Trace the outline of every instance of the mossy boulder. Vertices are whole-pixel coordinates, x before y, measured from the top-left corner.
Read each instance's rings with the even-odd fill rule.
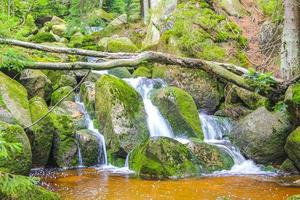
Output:
[[[26,90],[23,85],[4,74],[4,73],[0,72],[0,108],[10,113],[13,118],[11,120],[19,124],[24,127],[30,125],[31,123],[31,119],[28,100],[28,95]]]
[[[81,99],[82,99],[87,110],[92,117],[95,117],[95,83],[93,82],[88,81],[81,84],[80,89],[80,93]]]
[[[84,166],[91,166],[95,165],[99,163],[98,158],[100,157],[97,155],[102,154],[102,149],[103,149],[102,145],[100,146],[97,138],[93,132],[89,130],[85,129],[83,129],[76,132],[76,134],[77,140],[80,148]]]
[[[65,74],[59,74],[56,80],[53,84],[53,89],[55,90],[61,87],[70,86],[70,87],[74,87],[78,84],[77,83],[75,76],[73,76]]]
[[[95,102],[96,116],[100,125],[101,131],[104,135],[109,153],[110,163],[114,164],[113,162],[119,159],[122,159],[122,165],[124,166],[125,159],[128,152],[130,151],[139,143],[146,140],[149,136],[146,121],[146,116],[141,98],[137,92],[124,81],[113,76],[109,75],[102,75],[96,84],[96,93]],[[121,165],[120,161],[118,165]]]
[[[284,147],[286,139],[290,132],[292,127],[290,123],[286,114],[281,112],[272,112],[268,111],[265,107],[260,107],[242,119],[233,129],[231,134],[229,135],[231,140],[241,151],[246,157],[252,159],[258,163],[266,164],[269,163],[275,163],[282,162],[285,157]]]
[[[112,38],[107,41],[107,51],[112,52],[135,52],[139,49],[137,47],[129,38],[125,37],[120,37],[116,38]]]
[[[70,92],[74,89],[73,88],[69,86],[63,86],[65,87],[61,87],[53,92],[51,96],[51,104],[53,105],[57,103],[58,102]],[[75,93],[73,92],[65,99],[63,100],[66,101],[74,101],[75,99]]]
[[[293,121],[295,125],[300,125],[300,111],[299,113],[300,107],[300,83],[296,83],[296,84],[291,85],[287,90],[285,94],[284,102],[287,106],[288,105],[287,109],[290,114]]]
[[[55,128],[54,128],[52,119],[50,115],[49,115],[37,124],[32,127],[31,126],[30,136],[32,149],[32,153],[33,157],[32,158],[33,166],[36,167],[44,167],[48,162],[50,156]],[[46,102],[41,97],[37,96],[36,96],[29,100],[31,116],[33,122],[37,121],[38,120],[42,117],[49,111]]]
[[[41,31],[38,32],[38,33],[30,38],[30,40],[37,43],[52,42],[57,42],[57,38],[56,37],[53,33]]]
[[[72,36],[70,39],[69,46],[72,47],[76,48],[81,47],[82,43],[83,45],[84,39],[84,35],[80,32],[78,32],[73,35]]]
[[[229,15],[238,17],[242,17],[247,13],[243,6],[239,0],[221,0],[220,3],[221,6]]]
[[[167,119],[170,124],[175,135],[179,137],[197,137],[203,140],[203,133],[201,129],[201,123],[199,118],[199,114],[195,103],[192,97],[188,93],[183,90],[179,88],[173,87],[165,87],[167,88],[162,88],[155,90],[151,93],[151,100],[159,109],[164,118]]]
[[[154,137],[139,145],[129,154],[129,168],[135,171],[137,175],[143,178],[152,179],[177,178],[180,178],[197,175],[200,171],[197,160],[186,146],[175,140],[171,138],[163,137]]]
[[[115,68],[108,71],[108,73],[122,79],[123,78],[131,78],[132,76],[131,74],[126,67],[117,67],[119,68]]]
[[[55,128],[53,144],[52,151],[52,157],[50,162],[53,162],[52,165],[56,165],[59,167],[69,167],[78,165],[77,147],[75,135],[75,130],[72,118],[70,116],[59,113],[54,112],[51,116],[53,121],[54,128]]]
[[[42,72],[43,71],[37,70],[26,69],[21,72],[20,80],[23,85],[24,85],[28,92],[29,98],[36,96],[39,96],[43,98],[48,101],[50,100],[50,96],[52,92],[52,84],[51,80]]]
[[[300,169],[300,127],[299,127],[293,131],[288,137],[286,141],[285,148],[286,153],[287,153],[290,160],[292,160],[297,168]]]
[[[147,68],[148,67],[140,66],[142,67],[138,67],[133,73],[133,76],[136,77],[142,77],[151,78],[152,76],[152,74],[151,69]]]
[[[22,147],[21,151],[17,151],[12,155],[8,155],[11,157],[5,158],[1,157],[0,160],[0,171],[3,171],[11,173],[24,175],[28,175],[30,171],[32,162],[32,156],[30,142],[26,134],[21,126],[17,125],[13,125],[3,122],[0,121],[0,130],[3,137],[5,141],[12,143],[18,143],[22,145]]]
[[[299,171],[293,162],[294,161],[289,160],[291,159],[287,159],[281,164],[280,169],[280,170],[286,173],[295,174],[299,174]]]
[[[219,148],[218,147],[204,142],[198,141],[198,139],[192,141],[187,144],[188,147],[199,161],[203,170],[204,171],[210,173],[216,171],[224,170],[228,170],[231,169],[234,164],[234,162],[230,155],[223,150]]]
[[[170,86],[175,86],[180,88],[188,92],[192,96],[196,103],[198,109],[204,110],[210,113],[216,110],[223,96],[222,89],[221,91],[221,86],[217,81],[217,80],[210,76],[205,72],[201,70],[183,68],[176,66],[165,67],[161,66],[157,66],[153,68],[152,78],[160,78],[165,79]]]
[[[60,200],[60,199],[59,195],[49,191],[42,187],[38,185],[37,186],[38,179],[32,177],[28,177],[24,176],[9,174],[11,173],[0,172],[0,199],[5,200],[56,200]]]

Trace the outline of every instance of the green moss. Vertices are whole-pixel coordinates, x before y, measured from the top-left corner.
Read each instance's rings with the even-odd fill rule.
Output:
[[[113,38],[109,40],[108,41],[107,46],[107,50],[110,52],[136,52],[138,49],[134,43],[128,38],[124,37],[119,37],[121,38]]]
[[[170,124],[175,135],[179,136],[188,137],[198,137],[203,140],[203,133],[201,129],[201,123],[199,117],[198,111],[195,103],[192,97],[188,93],[181,89],[174,87],[167,87],[163,88],[154,91],[151,95],[152,102],[158,107],[163,116],[167,119]]]
[[[300,104],[300,85],[299,83],[292,86],[292,101],[296,104]]]
[[[50,42],[56,42],[56,40],[53,34],[48,32],[39,32],[31,38],[31,41],[33,41],[37,43]]]
[[[286,199],[289,200],[300,200],[300,194],[296,195],[290,196]]]
[[[7,141],[13,143],[18,143],[22,144],[22,151],[18,152],[15,152],[15,154],[8,158],[0,158],[0,168],[1,170],[5,169],[6,172],[20,174],[26,175],[30,172],[31,166],[31,158],[32,160],[31,148],[29,140],[27,136],[22,127],[21,127],[17,125],[13,125],[3,122],[0,121],[0,129],[4,134],[3,133],[3,138]]]
[[[68,94],[70,92],[74,89],[73,88],[69,86],[64,86],[66,87],[62,87],[53,92],[51,98],[51,104],[53,105],[55,104]],[[65,100],[68,101],[68,100],[70,101],[74,101],[75,97],[75,95],[73,91]]]
[[[10,199],[25,200],[59,200],[60,198],[58,195],[52,192],[48,191],[42,187],[37,185],[38,181],[38,179],[36,178],[21,176],[0,172],[0,198],[6,200]]]
[[[264,14],[270,17],[274,21],[282,20],[284,15],[283,3],[282,0],[258,0],[258,4],[259,8],[263,11]]]
[[[151,78],[152,74],[150,69],[146,67],[140,66],[142,67],[138,67],[133,73],[133,76],[136,77],[144,77]]]
[[[55,131],[53,124],[53,122],[51,116],[48,116],[31,128],[32,140],[31,142],[32,146],[32,154],[33,156],[32,161],[34,166],[37,167],[42,167],[46,165],[48,161],[50,155],[52,144],[53,139],[53,135]],[[37,96],[35,97],[34,97],[29,101],[32,120],[34,122],[38,120],[45,115],[48,111],[48,107],[46,103],[41,97]]]
[[[164,137],[160,137],[158,138],[152,138],[144,143],[139,145],[130,153],[129,158],[129,167],[136,172],[137,175],[143,178],[159,179],[168,178],[181,178],[198,174],[199,170],[197,166],[197,160],[193,156],[187,147],[173,139]]]

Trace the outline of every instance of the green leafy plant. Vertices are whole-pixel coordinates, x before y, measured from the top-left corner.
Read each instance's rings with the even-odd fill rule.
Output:
[[[11,158],[14,153],[21,152],[23,147],[21,143],[13,143],[7,142],[4,138],[4,132],[0,130],[0,158]]]
[[[274,111],[284,112],[287,111],[288,105],[283,102],[284,101],[280,101],[276,103],[274,107],[273,106]]]
[[[0,68],[5,68],[9,70],[21,71],[26,65],[30,62],[26,56],[18,51],[10,48],[3,52],[0,52]]]
[[[272,74],[271,72],[265,73],[260,73],[254,70],[255,69],[250,69],[246,75],[246,77],[247,81],[250,86],[254,87],[256,92],[267,92],[271,90],[271,87],[273,87],[276,85],[276,81],[273,79]]]

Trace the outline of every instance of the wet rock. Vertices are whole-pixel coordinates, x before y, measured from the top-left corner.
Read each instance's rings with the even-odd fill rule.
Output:
[[[96,136],[95,135],[92,131],[85,129],[83,129],[76,132],[77,141],[79,144],[83,161],[83,165],[86,166],[92,166],[98,164],[98,158],[99,154],[102,154],[102,146],[99,146],[99,143]]]
[[[95,115],[95,83],[88,81],[86,82],[84,82],[80,87],[80,94],[81,98],[83,101],[86,108],[90,115],[94,117]]]
[[[227,170],[231,169],[234,164],[234,162],[230,155],[223,150],[213,145],[205,143],[200,141],[195,140],[193,141],[188,143],[187,146],[192,152],[199,161],[203,171],[210,173],[216,171]]]
[[[119,68],[115,68],[108,71],[108,73],[122,79],[123,78],[131,78],[132,76],[126,67],[117,67]]]
[[[298,170],[293,162],[294,161],[289,160],[291,159],[286,159],[282,164],[281,163],[280,170],[286,173],[295,174],[299,174],[299,170]]]
[[[96,116],[100,125],[101,133],[103,133],[105,138],[108,150],[108,155],[111,163],[118,166],[124,166],[124,164],[127,153],[133,149],[135,145],[145,140],[149,137],[146,121],[146,117],[142,100],[138,93],[124,81],[113,76],[109,75],[102,75],[96,84],[96,95],[95,100]]]
[[[154,138],[151,138],[145,142],[139,145],[130,153],[129,158],[129,167],[137,173],[137,175],[143,178],[150,179],[179,178],[197,175],[200,170],[199,170],[197,161],[192,154],[188,148],[184,145],[173,139],[165,137],[158,137]]]
[[[288,119],[287,115],[281,112],[269,112],[266,108],[262,107],[257,109],[242,119],[233,130],[230,136],[231,141],[237,146],[246,157],[252,159],[258,163],[262,163],[263,164],[281,162],[285,158],[285,154],[284,149],[285,141],[291,129],[291,125]]]
[[[179,88],[173,87],[166,87],[153,91],[151,95],[151,99],[154,105],[156,105],[159,109],[164,118],[167,119],[171,126],[174,133],[177,137],[197,137],[203,140],[203,134],[201,128],[201,123],[199,118],[199,114],[195,103],[192,97],[188,93],[183,90]]]

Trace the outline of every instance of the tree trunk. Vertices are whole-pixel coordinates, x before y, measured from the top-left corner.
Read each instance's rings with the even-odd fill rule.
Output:
[[[283,32],[282,41],[281,64],[280,70],[282,78],[286,80],[292,79],[294,77],[300,74],[300,4],[299,0],[284,0],[285,16]]]

